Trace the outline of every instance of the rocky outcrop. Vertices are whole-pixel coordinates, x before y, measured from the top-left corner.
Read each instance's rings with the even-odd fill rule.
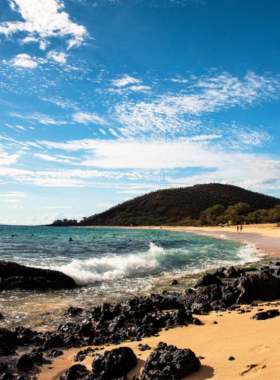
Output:
[[[28,267],[12,262],[0,261],[0,291],[7,290],[21,289],[22,290],[38,290],[51,289],[55,290],[60,289],[70,289],[76,287],[76,284],[74,280],[68,276],[60,272],[51,270]]]
[[[196,288],[201,287],[203,287],[211,285],[223,285],[223,283],[219,277],[213,274],[209,273],[206,273],[202,278],[198,280],[194,287]]]
[[[271,274],[269,270],[265,270],[258,274],[248,275],[240,278],[235,284],[240,294],[237,300],[237,303],[242,304],[247,304],[252,302],[256,300],[269,301],[275,300],[280,298],[280,278],[275,276]]]
[[[120,347],[110,351],[106,351],[98,357],[93,361],[92,366],[93,374],[102,379],[107,380],[116,379],[127,374],[132,368],[136,366],[137,362],[137,358],[132,349],[128,347]]]
[[[148,358],[145,363],[143,367],[142,372],[139,378],[141,380],[179,380],[184,378],[194,372],[198,371],[200,367],[200,361],[193,352],[189,349],[179,349],[172,345],[168,345],[162,342],[158,344],[157,348]]]

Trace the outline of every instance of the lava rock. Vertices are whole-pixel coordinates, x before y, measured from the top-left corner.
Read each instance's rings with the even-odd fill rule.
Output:
[[[248,276],[241,277],[238,281],[237,285],[237,289],[239,293],[239,296],[237,300],[237,304],[251,304],[254,300],[271,301],[280,298],[280,278],[274,276],[268,271],[263,271],[259,274],[255,274]]]
[[[226,272],[227,276],[227,278],[238,278],[245,274],[245,272],[243,270],[239,269],[236,270],[232,265]]]
[[[278,310],[274,309],[275,310],[270,310],[262,312],[257,313],[253,315],[252,319],[259,320],[264,320],[274,318],[280,315],[280,312]]]
[[[92,367],[94,375],[101,375],[103,380],[107,380],[114,379],[119,377],[124,376],[137,364],[137,358],[132,349],[128,347],[120,347],[110,351],[106,351],[94,360],[92,364]]]
[[[27,372],[31,370],[33,367],[33,360],[28,354],[24,354],[18,359],[17,364],[17,369],[21,371]]]
[[[178,285],[180,283],[175,279],[174,278],[170,284],[172,286]]]
[[[226,268],[224,267],[222,268],[220,268],[216,270],[213,274],[215,276],[222,278],[226,278],[226,273],[225,275]]]
[[[0,328],[0,356],[6,356],[14,353],[15,352],[16,344],[16,334],[13,332],[4,328]]]
[[[12,262],[0,261],[0,291],[7,290],[22,289],[26,290],[51,289],[70,289],[76,287],[76,284],[74,280],[68,276],[60,272],[51,270],[28,267]]]
[[[89,347],[89,348],[79,351],[75,356],[74,359],[75,362],[79,362],[83,361],[86,357],[87,356],[93,356],[93,355],[95,352],[95,350]]]
[[[2,362],[0,362],[0,373],[1,373],[7,370],[8,368],[7,364]]]
[[[143,352],[144,351],[151,350],[151,347],[149,345],[145,344],[146,345],[141,345],[139,349],[139,351]]]
[[[63,355],[63,351],[59,350],[52,349],[54,350],[50,350],[49,354],[48,352],[48,357],[55,358],[60,356]]]
[[[90,374],[86,367],[82,365],[78,364],[77,364],[75,365],[74,365],[64,372],[63,373],[60,377],[60,380],[77,380],[85,378],[86,376]]]
[[[198,280],[194,287],[196,288],[210,286],[208,285],[213,285],[213,284],[222,286],[224,285],[220,278],[212,274],[208,273],[203,276],[203,277]]]
[[[189,375],[194,372],[198,371],[200,367],[200,361],[193,352],[189,349],[179,349],[172,345],[167,346],[167,344],[162,342],[158,344],[158,345],[156,350],[151,354],[146,361],[143,367],[142,372],[139,378],[141,380],[179,380]]]

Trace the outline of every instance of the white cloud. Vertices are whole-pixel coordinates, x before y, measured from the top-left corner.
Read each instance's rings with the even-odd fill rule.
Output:
[[[58,53],[58,52],[54,50],[47,52],[47,58],[50,59],[51,59],[61,64],[65,64],[67,60],[67,54],[66,54],[62,52]]]
[[[71,159],[65,158],[61,158],[56,156],[52,156],[45,154],[41,154],[37,153],[39,154],[34,154],[34,156],[46,161],[52,162],[65,163],[71,163],[72,161]]]
[[[19,152],[15,154],[10,154],[5,151],[0,144],[0,166],[8,166],[16,163],[17,161],[20,156],[20,152]]]
[[[129,87],[129,91],[130,90],[134,92],[147,92],[151,90],[151,87],[149,86],[140,85],[136,86],[133,86]]]
[[[84,42],[84,38],[88,35],[85,27],[71,21],[69,15],[64,10],[65,6],[63,0],[10,0],[11,9],[21,14],[24,21],[8,21],[0,23],[0,33],[10,36],[16,33],[23,32],[27,34],[27,38],[32,39],[39,39],[41,44],[41,48],[46,48],[45,40],[50,37],[64,37],[68,38],[68,48],[79,46]]]
[[[170,80],[171,82],[185,84],[189,82],[189,80],[181,78],[171,78]]]
[[[95,113],[90,113],[78,112],[74,114],[73,113],[72,117],[75,122],[82,124],[87,125],[90,123],[92,123],[100,125],[107,125],[108,123],[105,118],[104,118],[100,116]]]
[[[128,75],[124,75],[122,78],[116,79],[112,81],[113,86],[118,87],[124,87],[130,84],[140,84],[141,82],[141,80],[134,78]]]
[[[119,129],[124,136],[134,136],[149,132],[156,134],[164,134],[168,132],[185,133],[191,128],[196,128],[199,121],[198,117],[205,113],[211,113],[238,106],[244,107],[252,105],[263,100],[269,100],[279,98],[280,81],[276,78],[260,76],[250,72],[242,79],[232,76],[228,73],[224,73],[213,77],[207,76],[195,82],[194,85],[188,87],[188,93],[170,94],[160,96],[150,101],[140,101],[134,102],[130,100],[116,105],[112,115],[113,118],[118,121],[121,126]]]
[[[11,111],[10,116],[22,119],[34,121],[37,121],[42,124],[47,125],[62,125],[67,124],[67,122],[62,120],[56,120],[46,115],[38,113],[28,115],[24,115],[17,113],[12,112]]]
[[[11,192],[4,193],[0,194],[0,197],[9,198],[24,198],[26,197],[26,193],[22,192],[11,191]]]
[[[38,65],[37,61],[33,58],[27,54],[19,54],[8,62],[7,61],[3,61],[4,63],[8,63],[8,64],[17,68],[26,68],[33,69],[37,67]]]

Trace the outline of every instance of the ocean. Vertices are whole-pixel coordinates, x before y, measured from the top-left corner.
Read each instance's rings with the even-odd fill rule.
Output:
[[[182,290],[193,284],[198,274],[206,270],[225,266],[242,264],[259,260],[256,250],[250,245],[227,240],[195,235],[194,233],[146,229],[90,228],[68,228],[0,226],[0,260],[12,261],[30,266],[59,270],[73,278],[80,287],[71,291],[41,292],[35,291],[31,292],[17,291],[0,293],[0,311],[7,317],[0,324],[10,328],[21,324],[32,327],[37,326],[43,329],[48,329],[52,324],[61,322],[64,309],[71,306],[89,307],[105,302],[113,302],[136,295],[142,295],[152,292],[160,292],[165,289]],[[181,284],[177,287],[170,287],[171,279],[177,279]],[[70,236],[74,241],[69,241]]]

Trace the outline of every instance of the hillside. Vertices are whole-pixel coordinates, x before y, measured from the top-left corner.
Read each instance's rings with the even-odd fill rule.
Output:
[[[101,226],[155,225],[185,223],[186,218],[193,219],[198,219],[202,211],[217,204],[227,207],[242,202],[246,203],[250,205],[250,211],[254,211],[260,209],[268,209],[272,208],[276,205],[280,205],[280,199],[246,190],[236,186],[213,183],[214,184],[197,185],[190,187],[162,190],[156,191],[125,202],[99,214],[94,215],[84,219],[77,225],[84,226],[94,225]],[[61,225],[58,220],[54,225]]]

